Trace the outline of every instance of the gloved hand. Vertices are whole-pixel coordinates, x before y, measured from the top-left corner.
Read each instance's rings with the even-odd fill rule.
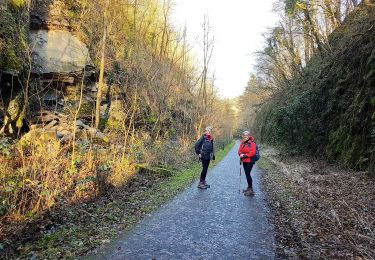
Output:
[[[212,158],[212,160],[215,160],[215,155],[213,155]]]

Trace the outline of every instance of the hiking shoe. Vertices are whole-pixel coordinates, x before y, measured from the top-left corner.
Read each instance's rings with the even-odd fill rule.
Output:
[[[248,191],[252,189],[248,187],[248,188],[242,190],[243,194],[244,193]]]
[[[208,188],[206,184],[204,182],[200,182],[199,181],[198,188],[203,189],[207,189]]]
[[[254,195],[254,193],[253,189],[249,188],[244,192],[245,197],[246,196],[250,196]]]
[[[203,182],[206,187],[206,188],[210,188],[210,185],[206,183],[208,182],[205,181]]]

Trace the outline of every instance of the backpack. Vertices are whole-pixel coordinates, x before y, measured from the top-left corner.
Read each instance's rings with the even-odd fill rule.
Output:
[[[251,156],[251,161],[254,162],[258,161],[260,158],[260,150],[258,145],[254,142],[252,142],[256,144],[256,155],[252,157]],[[248,144],[249,149],[251,144],[249,143],[248,143]]]
[[[213,151],[213,140],[208,140],[204,135],[203,137],[203,143],[200,150],[201,154],[204,159],[209,160],[213,159],[215,157]]]
[[[213,151],[213,144],[212,140],[208,140],[204,135],[204,139],[201,150],[203,152],[211,151],[209,152]]]
[[[260,150],[258,145],[254,142],[256,145],[256,155],[255,156],[251,158],[253,162],[255,162],[259,160],[260,158]]]

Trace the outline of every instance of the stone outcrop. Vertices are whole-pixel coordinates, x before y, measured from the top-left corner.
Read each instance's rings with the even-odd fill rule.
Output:
[[[30,48],[32,52],[32,58],[33,64],[32,73],[38,75],[43,80],[67,83],[72,85],[76,78],[82,76],[85,70],[86,75],[90,75],[94,72],[88,49],[85,43],[74,34],[75,29],[71,26],[77,23],[77,18],[74,18],[77,11],[77,5],[74,1],[54,0],[34,0],[31,5],[30,14]]]
[[[86,124],[81,120],[76,120],[75,125],[73,120],[66,115],[60,113],[54,112],[44,111],[39,114],[34,116],[30,122],[30,132],[35,132],[39,133],[48,132],[54,131],[55,133],[56,140],[58,140],[62,143],[68,143],[73,140],[74,134],[77,140],[94,142],[95,143],[106,143],[110,140],[103,133],[92,127]],[[21,141],[26,138],[28,141],[30,135],[26,134],[20,141],[28,144],[28,142]]]
[[[24,102],[19,98],[10,97],[6,102],[0,102],[0,109],[7,112],[6,118],[0,117],[0,134],[13,135],[19,132],[23,122],[28,122],[28,127],[23,128],[34,132],[55,131],[57,139],[63,143],[72,140],[75,132],[78,139],[86,139],[92,141],[107,141],[104,134],[89,126],[92,117],[96,95],[96,89],[89,80],[85,81],[83,96],[79,112],[77,117],[88,124],[74,126],[74,119],[70,116],[72,111],[78,110],[79,97],[81,90],[80,84],[83,76],[91,76],[95,71],[86,44],[77,36],[76,27],[72,26],[76,23],[75,13],[78,5],[75,1],[55,0],[33,0],[29,9],[30,19],[28,36],[32,62],[31,73],[31,78],[28,84],[32,85],[32,89],[38,93],[29,93],[27,109],[23,107]],[[2,96],[8,88],[9,82],[5,82],[3,76],[0,80],[0,92]],[[12,84],[19,81],[14,79],[17,75],[12,78]],[[22,93],[22,87],[16,91]],[[29,134],[24,138],[30,138]],[[28,114],[24,115],[27,110]],[[72,94],[70,90],[74,90]]]
[[[85,44],[78,39],[78,38],[68,31],[56,30],[50,31],[44,30],[30,31],[30,45],[32,53],[32,60],[33,62],[32,73],[37,74],[52,74],[61,75],[66,77],[80,75],[86,67],[91,65],[91,61],[88,50]]]
[[[64,29],[70,31],[71,27],[69,19],[67,12],[69,12],[69,8],[64,1],[60,0],[33,0],[30,13],[30,30],[38,30],[43,29],[47,30],[60,29]]]

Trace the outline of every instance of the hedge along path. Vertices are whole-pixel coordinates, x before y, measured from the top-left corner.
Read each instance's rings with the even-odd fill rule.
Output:
[[[256,195],[252,197],[246,197],[238,193],[239,185],[239,162],[237,152],[239,143],[238,141],[227,156],[216,166],[209,171],[207,180],[211,184],[211,188],[204,190],[197,189],[197,182],[159,210],[139,223],[133,230],[125,234],[109,247],[88,258],[93,259],[236,259],[275,259],[274,238],[274,229],[267,217],[270,213],[267,207],[264,195],[260,185],[260,179],[261,171],[255,166],[252,173],[254,188]],[[244,174],[242,174],[242,188],[246,188],[246,182]]]

